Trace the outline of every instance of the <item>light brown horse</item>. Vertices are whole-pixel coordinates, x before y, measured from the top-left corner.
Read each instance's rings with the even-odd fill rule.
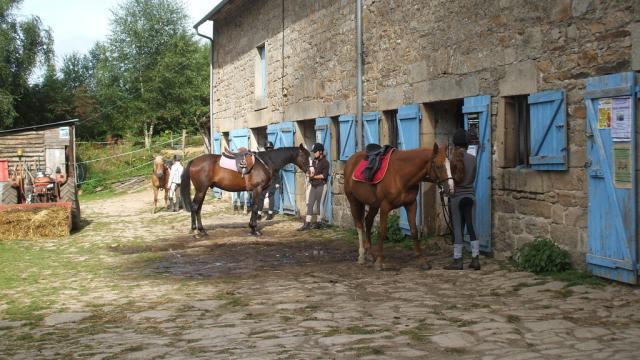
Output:
[[[156,156],[154,160],[154,168],[153,172],[151,176],[151,180],[154,196],[153,202],[154,206],[152,213],[155,213],[157,208],[158,193],[160,190],[164,191],[164,195],[165,209],[168,205],[169,180],[170,174],[170,170],[163,160],[162,156]]]
[[[230,155],[237,156],[245,156],[246,166],[245,176],[238,172],[221,167],[219,163],[221,155],[214,155],[210,154],[202,155],[190,161],[183,171],[181,179],[181,197],[184,203],[185,210],[191,212],[191,232],[196,230],[200,233],[207,234],[202,224],[201,215],[202,205],[208,188],[216,187],[229,192],[251,191],[254,199],[249,225],[252,235],[261,235],[257,230],[257,213],[259,208],[257,199],[261,198],[262,192],[267,189],[274,174],[284,166],[293,163],[305,173],[309,171],[309,152],[301,143],[299,147],[286,147],[254,153],[239,153]],[[190,195],[190,186],[192,182],[196,192],[192,201]]]
[[[344,172],[344,191],[350,205],[352,215],[359,239],[359,252],[358,263],[365,264],[368,257],[373,258],[371,251],[371,229],[376,215],[380,210],[380,228],[377,255],[375,263],[375,269],[382,270],[384,266],[383,245],[387,231],[387,220],[389,212],[402,206],[406,209],[418,263],[421,268],[428,270],[431,266],[423,255],[420,246],[416,223],[417,197],[420,182],[427,181],[442,184],[447,187],[447,181],[450,177],[448,169],[448,160],[446,156],[446,145],[441,147],[434,143],[433,149],[423,148],[405,151],[395,150],[391,157],[385,177],[376,184],[372,184],[356,181],[352,179],[353,172],[362,159],[366,156],[366,152],[357,152],[346,161]],[[365,219],[365,205],[370,206]],[[366,233],[363,223],[363,218],[366,222]]]

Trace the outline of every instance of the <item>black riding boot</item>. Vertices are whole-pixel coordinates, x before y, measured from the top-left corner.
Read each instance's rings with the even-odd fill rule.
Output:
[[[481,266],[479,260],[479,256],[475,256],[477,257],[472,257],[472,259],[468,266],[470,268],[476,270],[480,270],[481,268]]]
[[[463,262],[462,258],[456,258],[458,259],[453,259],[453,261],[448,265],[443,268],[446,270],[463,270]]]
[[[311,223],[309,222],[305,222],[301,227],[296,230],[299,231],[306,231],[311,229]]]

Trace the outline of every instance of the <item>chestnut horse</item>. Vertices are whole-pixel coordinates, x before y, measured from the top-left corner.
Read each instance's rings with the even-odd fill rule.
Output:
[[[170,175],[170,170],[163,160],[162,156],[156,156],[154,160],[154,168],[153,172],[151,176],[151,180],[154,196],[153,202],[154,206],[152,213],[155,213],[157,208],[158,192],[160,190],[164,191],[164,196],[165,208],[168,204],[168,197],[169,185],[168,183]]]
[[[216,187],[229,192],[251,191],[254,199],[260,199],[263,191],[267,189],[274,174],[287,164],[293,163],[305,173],[309,171],[309,161],[310,153],[301,143],[299,147],[287,147],[253,153],[249,155],[254,157],[250,163],[251,169],[247,168],[247,173],[243,177],[239,172],[221,167],[219,163],[221,155],[208,154],[199,156],[188,163],[183,172],[181,180],[181,196],[184,202],[184,209],[191,212],[191,232],[197,229],[199,233],[207,234],[202,224],[201,217],[202,205],[208,188]],[[253,201],[250,223],[251,235],[261,235],[257,230],[257,223],[258,201]],[[192,201],[190,195],[190,186],[192,182],[196,192]]]
[[[432,149],[424,148],[409,150],[395,150],[391,156],[386,174],[382,180],[376,184],[371,184],[353,180],[352,176],[355,169],[360,162],[367,154],[363,151],[355,153],[347,160],[344,170],[344,191],[349,202],[352,215],[359,239],[359,251],[358,264],[365,264],[367,257],[373,257],[371,253],[371,229],[376,215],[380,210],[380,231],[375,268],[381,271],[384,267],[383,246],[387,231],[387,220],[389,212],[402,206],[406,209],[418,263],[421,268],[427,270],[431,267],[422,254],[419,241],[416,223],[417,196],[420,182],[427,181],[442,184],[448,188],[447,181],[450,177],[446,155],[446,145],[439,147],[436,143]],[[370,206],[365,219],[365,205]],[[362,226],[364,218],[366,229]]]

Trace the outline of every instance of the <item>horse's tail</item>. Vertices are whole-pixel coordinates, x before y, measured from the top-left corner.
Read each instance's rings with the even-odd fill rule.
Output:
[[[192,201],[190,195],[191,182],[190,177],[190,168],[192,161],[189,161],[187,165],[184,169],[181,176],[180,192],[182,201],[183,201],[183,206],[185,210],[191,212],[192,208]]]

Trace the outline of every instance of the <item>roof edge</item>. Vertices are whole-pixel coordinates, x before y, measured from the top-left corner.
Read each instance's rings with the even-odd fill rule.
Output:
[[[23,131],[30,130],[38,130],[38,129],[54,127],[66,124],[75,123],[79,122],[79,119],[72,119],[70,120],[66,120],[58,122],[45,124],[36,125],[19,128],[4,130],[0,130],[0,135],[10,133]]]
[[[196,30],[200,25],[209,20],[223,7],[231,0],[223,0],[219,3],[192,27]]]

